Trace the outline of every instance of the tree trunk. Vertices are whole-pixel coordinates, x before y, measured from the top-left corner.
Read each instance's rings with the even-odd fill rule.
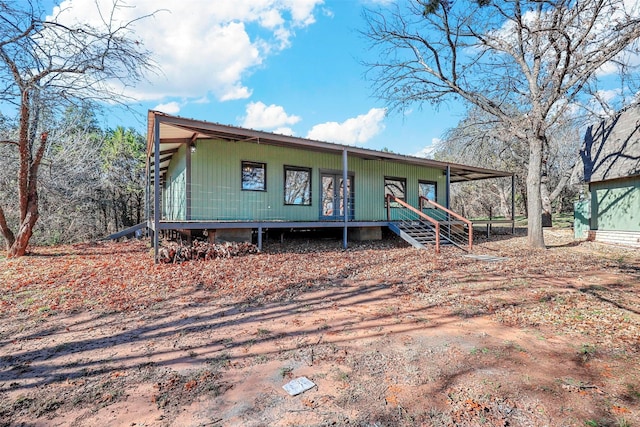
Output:
[[[3,209],[0,206],[0,230],[5,240],[7,252],[15,242],[15,237],[13,233],[7,224]]]
[[[499,187],[498,189],[500,204],[500,211],[501,215],[505,218],[510,218],[510,213],[511,207],[509,201],[510,194],[508,194],[507,190],[504,188]]]
[[[550,193],[548,188],[548,184],[549,178],[547,173],[544,171],[541,177],[540,190],[542,206],[542,227],[552,227],[552,201]],[[546,164],[544,167],[546,168]]]
[[[529,161],[526,181],[527,191],[528,234],[528,246],[536,248],[545,248],[542,224],[541,172],[542,168],[543,141],[541,137],[534,137],[529,140]]]
[[[29,241],[33,233],[33,228],[37,221],[39,216],[37,202],[37,194],[35,194],[35,199],[33,199],[32,194],[30,194],[26,217],[22,221],[14,242],[8,250],[8,258],[19,257],[25,255]]]

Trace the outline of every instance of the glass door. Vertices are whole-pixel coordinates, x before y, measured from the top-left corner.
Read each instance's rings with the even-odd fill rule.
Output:
[[[344,219],[344,210],[345,206],[343,194],[343,179],[342,174],[321,173],[321,207],[320,218],[326,220],[340,220]],[[349,195],[347,200],[348,218],[350,220],[354,219],[354,197],[352,181],[353,177],[348,175],[347,186],[347,191]]]

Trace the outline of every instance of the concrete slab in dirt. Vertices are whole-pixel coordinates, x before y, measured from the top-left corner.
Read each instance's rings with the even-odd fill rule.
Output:
[[[284,385],[283,387],[290,395],[294,396],[304,392],[316,386],[314,383],[305,377],[300,377],[290,381],[290,382]]]
[[[504,257],[500,257],[488,255],[481,255],[468,254],[462,256],[465,257],[477,260],[488,262],[498,262],[508,260],[508,258]]]

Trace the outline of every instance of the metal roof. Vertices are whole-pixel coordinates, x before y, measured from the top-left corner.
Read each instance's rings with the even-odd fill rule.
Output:
[[[636,104],[628,107],[619,112],[613,119],[603,120],[599,124],[590,126],[586,133],[580,153],[581,172],[585,182],[596,182],[635,176],[640,176],[640,105]]]
[[[451,182],[460,182],[512,176],[513,173],[416,157],[381,151],[278,134],[169,115],[161,112],[150,110],[148,116],[147,164],[153,166],[155,152],[154,135],[155,122],[159,123],[160,176],[164,176],[173,155],[182,144],[190,144],[198,140],[206,139],[236,141],[247,141],[264,144],[340,154],[346,149],[349,156],[367,159],[388,161],[425,166],[443,170],[450,168]]]

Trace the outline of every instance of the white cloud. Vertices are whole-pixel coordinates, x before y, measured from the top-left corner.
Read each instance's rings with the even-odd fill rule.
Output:
[[[273,129],[273,133],[285,135],[289,136],[293,136],[296,134],[295,133],[291,128],[285,127],[281,127],[274,130]]]
[[[160,104],[156,105],[153,109],[153,110],[160,111],[165,113],[174,115],[178,113],[179,112],[181,108],[178,102],[167,102],[169,103]]]
[[[243,120],[242,125],[244,127],[255,129],[271,129],[281,127],[285,125],[292,125],[300,121],[300,116],[288,115],[282,106],[272,104],[268,106],[261,102],[252,102],[247,105],[246,110],[246,115]]]
[[[306,138],[324,141],[328,141],[350,145],[363,144],[372,138],[384,129],[384,125],[383,121],[386,114],[386,109],[380,108],[373,108],[366,114],[348,119],[342,123],[330,122],[315,125],[308,133]]]
[[[432,159],[433,157],[434,152],[439,148],[439,144],[443,141],[439,138],[433,138],[430,145],[428,145],[423,148],[419,151],[413,154],[413,156],[425,158]]]
[[[135,88],[130,94],[140,100],[162,99],[167,97],[200,98],[211,94],[219,100],[247,99],[252,92],[242,79],[253,69],[262,64],[268,54],[288,47],[295,30],[315,23],[314,10],[323,0],[221,0],[181,3],[174,0],[132,0],[117,10],[115,17],[120,22],[127,22],[145,15],[155,14],[151,17],[138,21],[131,27],[133,34],[152,54],[153,58],[161,68],[161,73],[149,76],[150,81]],[[53,11],[53,15],[60,13],[59,21],[63,23],[80,22],[101,26],[101,20],[94,2],[83,0],[64,0]],[[103,14],[109,14],[113,0],[96,0]],[[263,38],[253,34],[260,32]]]

